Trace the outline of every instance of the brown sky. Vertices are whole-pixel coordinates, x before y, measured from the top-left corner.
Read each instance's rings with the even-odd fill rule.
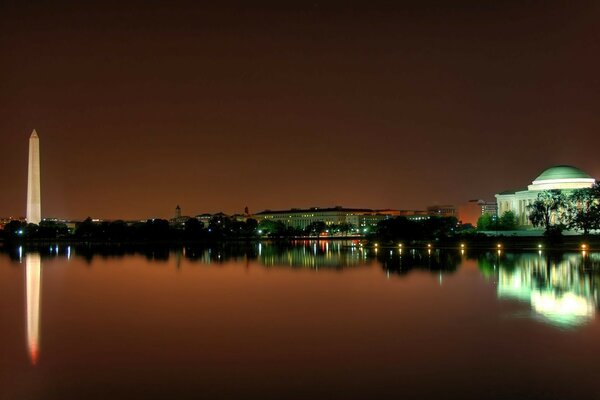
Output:
[[[600,2],[418,2],[413,6],[311,2],[254,3],[253,7],[230,3],[210,6],[191,3],[106,1],[98,5],[72,3],[0,4],[0,181],[2,185],[0,216],[25,214],[28,136],[34,127],[39,131],[42,149],[43,216],[123,218],[169,217],[178,203],[186,214],[221,211],[240,213],[247,204],[253,210],[336,205],[378,208],[421,208],[434,203],[460,203],[473,198],[492,198],[495,192],[527,185],[544,167],[559,163],[573,164],[600,178]]]

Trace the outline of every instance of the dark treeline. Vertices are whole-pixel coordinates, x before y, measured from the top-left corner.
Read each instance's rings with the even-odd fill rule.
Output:
[[[472,229],[464,229],[457,224],[457,220],[452,217],[432,217],[421,220],[411,220],[405,217],[398,217],[382,221],[378,225],[375,233],[368,236],[369,241],[385,246],[397,246],[399,242],[408,245],[422,246],[427,243],[449,246],[455,246],[460,242],[472,248],[495,248],[500,242],[505,249],[531,249],[538,248],[541,244],[544,248],[569,249],[580,249],[583,243],[590,248],[600,248],[600,235],[589,234],[562,236],[528,236],[504,235],[489,236]]]
[[[36,240],[65,240],[91,242],[113,242],[117,243],[138,242],[175,242],[198,241],[217,241],[230,238],[235,239],[252,239],[257,237],[257,221],[253,219],[240,221],[224,216],[214,216],[206,228],[203,223],[194,218],[190,218],[183,223],[171,224],[168,220],[160,219],[152,219],[145,222],[127,223],[121,220],[98,222],[93,221],[89,218],[77,224],[74,230],[70,231],[65,224],[54,222],[44,221],[37,225],[16,221],[12,221],[6,225],[2,237],[7,241]]]
[[[428,241],[445,241],[453,238],[457,236],[458,223],[457,219],[453,217],[431,217],[420,220],[414,220],[403,217],[397,217],[379,222],[375,233],[369,236],[370,239],[379,241],[384,244],[402,242],[407,244]]]
[[[222,214],[218,214],[213,217],[206,226],[195,218],[189,218],[183,222],[174,223],[164,219],[153,219],[142,222],[128,223],[122,220],[96,222],[89,218],[77,224],[74,230],[70,231],[65,224],[51,221],[43,221],[38,225],[17,221],[12,221],[5,226],[4,230],[0,232],[0,238],[7,241],[56,240],[94,242],[113,242],[117,243],[140,242],[196,242],[232,240],[252,240],[261,238],[278,239],[291,239],[301,237],[340,236],[351,234],[356,228],[350,224],[338,224],[328,225],[322,221],[313,222],[303,229],[288,226],[280,221],[264,221],[259,225],[257,221],[250,218],[244,221],[240,221]]]
[[[262,220],[258,227],[259,233],[264,236],[272,238],[316,237],[325,236],[344,236],[358,232],[357,231],[357,227],[348,223],[332,224],[328,224],[323,221],[316,221],[309,224],[304,228],[290,226],[281,221]]]

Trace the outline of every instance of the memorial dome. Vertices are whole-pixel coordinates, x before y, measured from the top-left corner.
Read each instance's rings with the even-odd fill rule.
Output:
[[[579,168],[567,165],[557,165],[546,169],[535,179],[529,187],[529,190],[541,190],[564,189],[573,189],[577,188],[590,187],[596,180]]]
[[[592,177],[580,169],[572,166],[566,165],[557,165],[549,168],[543,171],[534,181],[534,182],[550,180],[559,179],[593,179]]]

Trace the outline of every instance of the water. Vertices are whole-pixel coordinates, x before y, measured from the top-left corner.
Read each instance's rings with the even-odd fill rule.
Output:
[[[354,243],[303,242],[285,248],[271,244],[210,248],[143,249],[48,246],[41,249],[6,249],[0,258],[0,399],[115,399],[156,398],[367,399],[391,396],[398,398],[542,398],[547,399],[600,398],[596,367],[600,364],[600,326],[597,317],[600,279],[600,253],[509,253],[438,250],[362,249]]]

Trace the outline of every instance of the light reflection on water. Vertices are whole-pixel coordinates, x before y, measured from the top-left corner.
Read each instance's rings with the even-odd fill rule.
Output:
[[[41,298],[41,279],[42,275],[41,268],[41,259],[39,254],[35,253],[31,253],[26,255],[26,265],[25,269],[26,277],[26,299],[27,337],[27,341],[30,360],[33,365],[37,363],[39,351],[39,329]]]
[[[373,279],[371,271],[380,271],[378,279],[383,281],[416,283],[411,277],[418,277],[420,282],[435,282],[435,286],[425,286],[429,302],[410,305],[384,302],[381,307],[391,310],[369,321],[390,329],[390,323],[381,318],[396,318],[393,310],[401,305],[420,317],[409,317],[413,324],[409,327],[420,334],[411,341],[427,335],[426,326],[435,323],[426,319],[443,305],[434,302],[448,301],[444,294],[445,285],[449,284],[455,296],[461,294],[453,284],[455,276],[461,279],[474,273],[481,281],[487,292],[495,293],[499,305],[516,304],[528,310],[527,319],[546,330],[576,332],[594,323],[597,310],[600,305],[598,290],[600,283],[600,255],[596,253],[545,253],[478,252],[462,249],[432,249],[390,248],[369,249],[352,242],[324,242],[302,241],[288,245],[269,243],[207,247],[189,246],[173,248],[151,247],[147,248],[70,246],[46,246],[42,249],[4,249],[16,265],[24,266],[22,274],[25,284],[25,310],[26,330],[20,340],[25,342],[30,365],[39,368],[46,358],[40,344],[41,316],[42,303],[41,288],[44,274],[54,274],[53,268],[43,268],[45,262],[68,266],[81,270],[83,265],[98,273],[113,259],[140,259],[140,254],[146,259],[145,268],[173,270],[177,276],[185,278],[200,270],[211,270],[218,279],[219,272],[231,279],[231,266],[252,269],[287,271],[296,270],[308,273],[286,275],[285,285],[293,285],[294,279],[304,279],[307,274],[321,280],[320,271],[331,271],[335,274],[325,274],[321,279],[329,279],[339,273]],[[379,298],[378,290],[371,281],[356,304]],[[340,327],[349,323],[357,306],[347,302],[349,309],[340,309]],[[387,286],[398,293],[409,291],[409,286]],[[448,321],[438,329],[453,329],[452,315],[448,315]],[[477,307],[480,299],[468,293],[468,302]],[[369,353],[364,353],[362,362],[376,363]],[[414,345],[427,351],[427,345],[443,346],[426,342]],[[463,283],[462,289],[471,294],[472,283]],[[60,313],[55,307],[46,307],[44,313]],[[478,325],[474,324],[468,333],[477,336]],[[481,336],[490,335],[489,328],[481,328]],[[391,328],[389,340],[401,332]],[[44,292],[45,301],[58,293]],[[289,336],[285,323],[278,328]],[[123,273],[118,269],[109,272],[114,276]],[[332,321],[330,328],[337,332],[338,326]],[[341,292],[337,284],[337,292],[333,288],[332,296]],[[146,274],[142,268],[134,273]],[[202,301],[215,301],[209,296]],[[201,322],[202,315],[194,314]]]
[[[250,244],[239,248],[235,246],[208,248],[190,246],[173,248],[161,247],[137,248],[73,246],[63,246],[62,252],[58,245],[49,246],[44,256],[66,257],[69,261],[73,255],[82,257],[91,263],[94,257],[124,256],[141,253],[150,261],[167,261],[174,257],[176,267],[181,269],[181,260],[185,259],[204,264],[219,264],[224,262],[257,260],[264,268],[285,267],[317,270],[321,268],[336,269],[356,268],[377,262],[385,272],[386,277],[406,275],[414,270],[425,270],[437,275],[441,286],[445,274],[452,274],[458,269],[462,261],[468,258],[464,248],[443,250],[399,248],[380,251],[359,246],[357,241],[311,241],[305,240],[286,245],[267,243]],[[600,282],[600,253],[573,253],[547,254],[540,251],[536,253],[515,253],[489,252],[475,254],[479,268],[485,277],[492,278],[497,287],[497,295],[500,300],[516,300],[531,305],[532,317],[559,327],[573,327],[585,324],[594,318],[600,303],[598,289]],[[38,349],[37,339],[39,312],[41,272],[41,256],[37,251],[24,254],[23,248],[19,246],[16,251],[19,260],[26,259],[28,341],[32,362],[36,361]]]
[[[531,306],[532,316],[550,324],[560,327],[574,327],[585,324],[593,319],[600,304],[598,294],[600,271],[598,267],[598,254],[584,255],[579,253],[547,254],[539,252],[533,253],[507,254],[501,258],[488,255],[479,258],[479,267],[489,276],[493,276],[497,281],[497,293],[499,299],[512,299],[527,303]]]

